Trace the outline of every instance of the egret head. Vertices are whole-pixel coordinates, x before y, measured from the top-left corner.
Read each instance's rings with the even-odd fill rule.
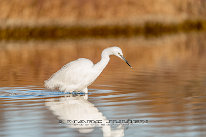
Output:
[[[112,47],[111,50],[112,54],[118,57],[123,60],[132,68],[132,67],[124,57],[122,52],[121,48],[117,47]]]

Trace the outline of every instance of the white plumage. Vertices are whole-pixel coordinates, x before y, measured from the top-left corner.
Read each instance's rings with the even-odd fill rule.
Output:
[[[103,50],[101,57],[101,59],[97,64],[93,64],[93,62],[88,59],[82,58],[76,60],[69,63],[65,65],[58,71],[52,75],[49,79],[45,81],[45,87],[52,89],[59,88],[60,91],[68,92],[77,91],[81,91],[87,93],[88,91],[87,87],[97,78],[106,66],[108,63],[110,59],[109,57],[110,55],[114,55],[122,59],[131,67],[127,61],[123,56],[122,50],[118,47],[111,47]]]

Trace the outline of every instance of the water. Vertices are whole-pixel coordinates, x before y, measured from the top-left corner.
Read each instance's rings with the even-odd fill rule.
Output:
[[[181,34],[151,39],[138,38],[102,39],[89,39],[65,41],[49,41],[43,42],[39,41],[19,42],[1,42],[0,47],[0,112],[0,136],[5,137],[18,137],[39,136],[45,137],[84,136],[88,137],[105,136],[123,136],[127,137],[142,136],[172,136],[190,137],[197,136],[201,137],[206,136],[206,63],[206,46],[205,33],[197,34]],[[134,68],[132,71],[124,62],[115,57],[111,57],[111,61],[100,76],[89,88],[90,94],[85,96],[79,95],[75,96],[67,95],[61,92],[48,90],[43,87],[43,81],[69,61],[82,57],[88,58],[95,62],[99,61],[101,50],[108,46],[116,45],[121,47],[126,58]],[[123,126],[116,124],[98,125],[66,125],[65,120],[68,124],[68,120],[101,120],[101,122],[107,122],[110,120],[139,120],[139,122]]]

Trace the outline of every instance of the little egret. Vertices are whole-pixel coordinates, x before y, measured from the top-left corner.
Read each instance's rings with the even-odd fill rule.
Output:
[[[122,50],[118,47],[112,47],[104,49],[101,55],[101,59],[97,64],[93,64],[93,62],[88,59],[84,58],[81,58],[71,62],[65,65],[58,71],[52,75],[49,79],[45,81],[45,87],[49,89],[53,89],[57,88],[61,91],[67,92],[80,91],[86,93],[88,93],[88,91],[87,87],[92,84],[95,80],[100,74],[106,66],[108,63],[110,59],[109,55],[114,55],[122,59],[123,60],[132,68],[130,64],[128,62],[123,56]]]

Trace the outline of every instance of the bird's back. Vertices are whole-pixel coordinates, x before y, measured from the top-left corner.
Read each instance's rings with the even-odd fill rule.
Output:
[[[58,71],[52,75],[49,79],[45,81],[45,86],[50,89],[58,88],[62,91],[68,91],[77,90],[83,88],[87,83],[89,75],[90,75],[94,65],[89,59],[81,58],[64,65],[59,71]]]

